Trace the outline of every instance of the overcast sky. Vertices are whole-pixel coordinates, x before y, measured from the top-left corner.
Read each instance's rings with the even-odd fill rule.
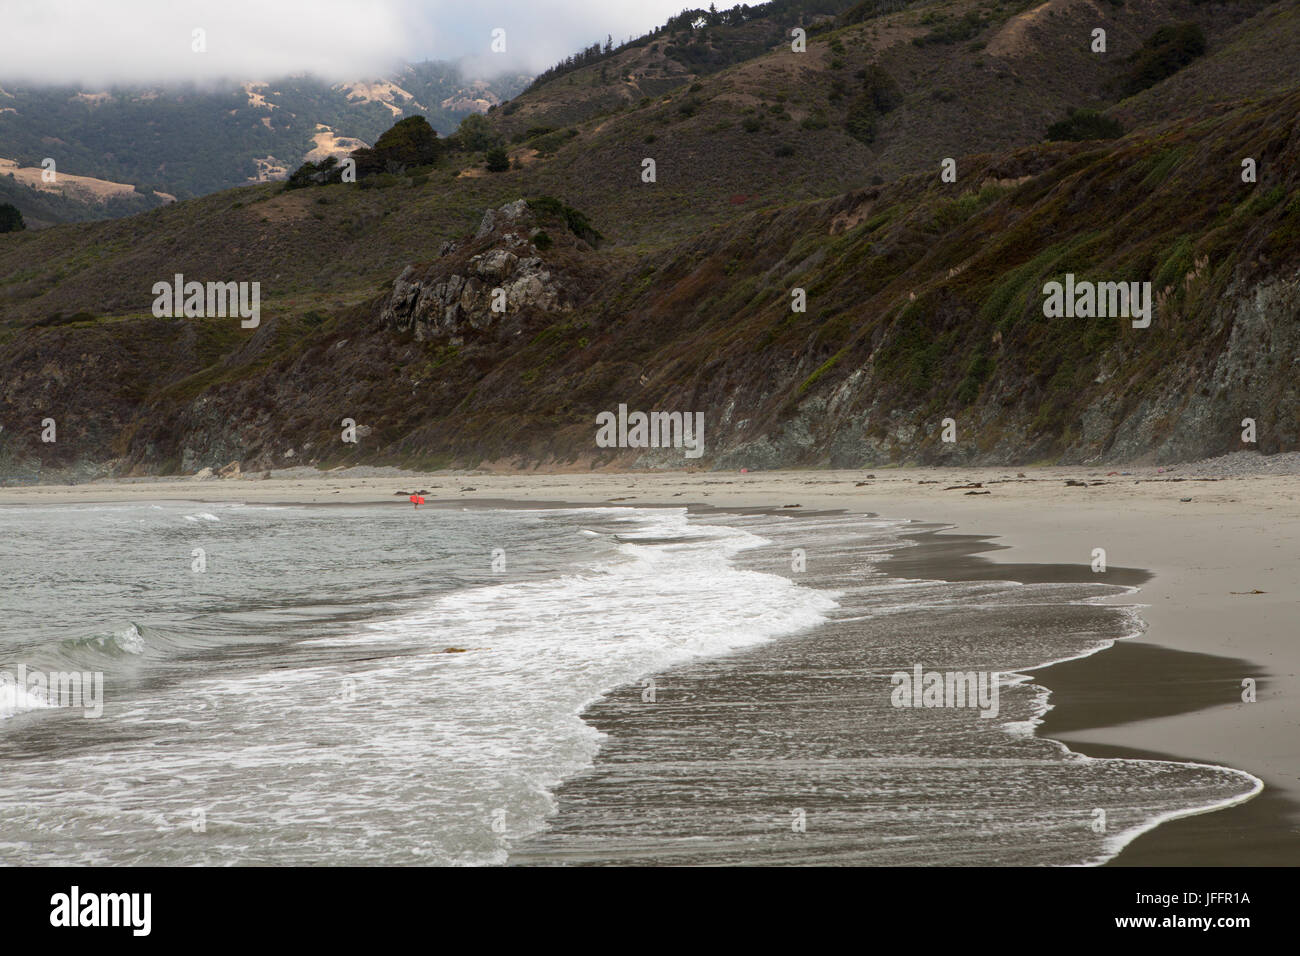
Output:
[[[112,0],[3,0],[0,4],[0,83],[41,82],[97,87],[113,83],[269,79],[307,71],[331,80],[373,78],[387,74],[395,64],[426,59],[462,61],[475,76],[509,72],[537,73],[568,54],[612,34],[616,43],[648,30],[684,8],[708,5],[680,0]],[[492,30],[505,29],[505,54],[491,52]],[[206,52],[193,51],[195,29],[205,31]]]

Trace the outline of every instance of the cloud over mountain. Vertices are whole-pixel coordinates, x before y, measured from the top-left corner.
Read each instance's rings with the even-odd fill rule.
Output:
[[[602,0],[546,0],[532,4],[511,0],[488,0],[470,5],[442,0],[277,0],[272,5],[258,0],[138,0],[120,7],[92,0],[45,0],[5,9],[0,34],[0,81],[97,86],[114,83],[210,82],[224,79],[271,78],[306,72],[337,81],[388,72],[399,62],[426,59],[463,60],[478,76],[516,70],[538,72],[570,52],[612,34],[618,41],[652,27],[681,6],[683,0],[644,0],[635,4],[611,4]],[[505,52],[492,51],[493,29],[505,29]]]

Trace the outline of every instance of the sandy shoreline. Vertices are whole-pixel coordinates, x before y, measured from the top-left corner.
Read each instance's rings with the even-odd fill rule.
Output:
[[[265,479],[105,481],[79,485],[0,488],[0,506],[174,500],[317,504],[367,502],[410,508],[396,490],[426,490],[428,502],[482,504],[492,501],[773,508],[795,512],[839,509],[953,525],[959,533],[995,536],[995,548],[981,556],[993,562],[1072,565],[1099,582],[1113,580],[1090,570],[1094,548],[1105,548],[1107,566],[1152,571],[1137,597],[1148,631],[1124,645],[1153,652],[1151,661],[1115,674],[1132,706],[1080,719],[1078,707],[1059,729],[1050,712],[1043,731],[1088,754],[1152,753],[1242,769],[1264,780],[1265,794],[1240,807],[1164,825],[1131,847],[1150,862],[1175,862],[1168,849],[1142,850],[1156,833],[1213,833],[1248,826],[1254,803],[1272,811],[1279,835],[1294,840],[1300,823],[1300,641],[1296,640],[1295,599],[1300,590],[1300,477],[1281,475],[1198,480],[1191,471],[1133,469],[1134,475],[1107,474],[1107,468],[1046,468],[889,469],[841,472],[488,475],[359,476],[347,472]],[[1071,700],[1083,701],[1120,662],[1111,649],[1078,675],[1043,676],[1063,713]],[[1197,710],[1143,705],[1172,680],[1202,704]],[[1168,663],[1174,660],[1209,662],[1213,681]],[[1257,703],[1242,703],[1240,685],[1243,678],[1257,679]],[[1066,485],[1067,480],[1088,481],[1088,487]]]

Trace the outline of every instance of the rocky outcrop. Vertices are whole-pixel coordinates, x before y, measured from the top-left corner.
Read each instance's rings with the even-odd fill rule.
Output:
[[[488,331],[505,316],[527,311],[546,314],[572,311],[573,299],[558,268],[548,263],[535,243],[540,232],[524,199],[486,211],[474,238],[462,248],[455,242],[444,243],[438,260],[425,267],[407,266],[394,282],[393,289],[380,314],[381,323],[397,332],[412,332],[418,341],[443,340],[452,345],[462,345],[467,336]]]

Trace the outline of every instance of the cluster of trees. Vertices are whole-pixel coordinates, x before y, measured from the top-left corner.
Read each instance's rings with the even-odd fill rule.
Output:
[[[481,114],[473,114],[465,118],[455,133],[446,140],[448,150],[471,153],[484,152],[486,168],[491,172],[504,172],[510,168],[510,160],[502,137]]]
[[[21,212],[13,204],[3,202],[0,206],[0,233],[19,231],[26,228]]]
[[[609,58],[628,49],[645,46],[657,38],[667,38],[673,42],[669,55],[697,66],[706,66],[717,69],[753,55],[752,50],[742,55],[706,58],[702,50],[692,50],[691,35],[700,30],[721,27],[737,27],[758,19],[769,19],[782,30],[818,15],[839,15],[859,0],[771,0],[753,6],[742,3],[721,12],[712,2],[707,9],[695,8],[684,10],[650,32],[616,46],[610,36],[603,45],[596,43],[539,74],[528,88],[530,91],[574,71]]]
[[[1124,80],[1122,89],[1125,96],[1131,96],[1167,78],[1204,53],[1206,48],[1206,38],[1200,26],[1190,22],[1159,27],[1130,58],[1131,68]]]
[[[355,165],[357,181],[382,173],[401,174],[410,169],[436,165],[442,156],[443,146],[436,132],[425,118],[417,115],[400,120],[380,136],[373,147],[362,147],[349,154]],[[342,182],[344,167],[335,156],[330,156],[318,163],[306,162],[289,177],[287,188],[291,189]]]
[[[856,74],[863,83],[863,89],[849,106],[845,127],[847,133],[865,144],[871,144],[876,136],[877,121],[880,116],[898,107],[902,101],[902,93],[897,83],[890,74],[878,65],[874,64]]]
[[[595,43],[576,54],[570,56],[538,75],[528,89],[530,90],[592,63],[598,62],[611,56],[616,52],[611,36],[607,35],[606,44]],[[624,44],[618,47],[619,52],[629,44]]]
[[[445,140],[446,148],[451,151],[476,153],[486,151],[503,145],[501,137],[482,114],[471,114],[463,119],[458,129]]]
[[[374,146],[357,149],[351,155],[356,162],[358,179],[383,172],[396,173],[415,167],[435,165],[442,156],[442,145],[438,139],[438,134],[424,117],[416,115],[400,120],[378,138]]]
[[[416,169],[436,166],[447,152],[484,152],[487,170],[502,173],[510,168],[510,159],[501,136],[481,114],[472,114],[464,119],[456,133],[440,141],[437,133],[423,116],[413,116],[400,120],[378,138],[374,146],[357,149],[350,154],[358,181],[381,174],[400,175]],[[286,188],[294,189],[342,182],[345,166],[335,155],[318,162],[306,162],[289,177]]]

